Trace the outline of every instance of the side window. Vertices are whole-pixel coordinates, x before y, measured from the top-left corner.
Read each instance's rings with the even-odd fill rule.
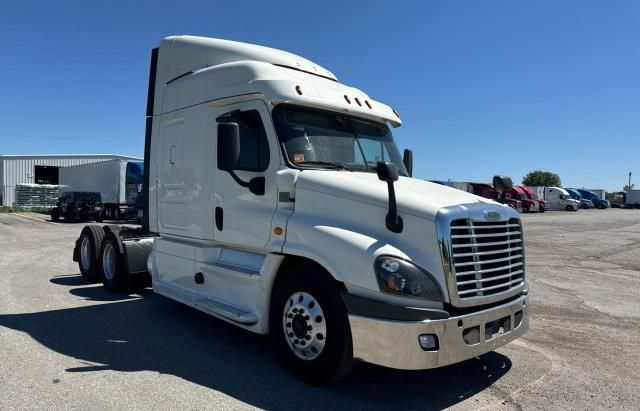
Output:
[[[358,142],[354,143],[356,144],[356,161],[360,162],[364,162],[360,150],[357,146],[359,142],[359,144],[363,151],[367,161],[370,163],[374,163],[378,161],[390,161],[390,157],[388,152],[382,141],[365,138],[360,137]]]
[[[260,172],[266,170],[269,164],[270,159],[268,142],[264,126],[258,110],[250,110],[241,112],[233,116],[231,121],[236,122],[239,126],[241,146],[240,147],[240,157],[238,163],[238,170]]]

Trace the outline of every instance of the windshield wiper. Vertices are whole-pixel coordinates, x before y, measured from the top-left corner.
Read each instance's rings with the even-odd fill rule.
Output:
[[[346,170],[351,171],[355,171],[341,162],[321,161],[301,161],[294,164],[299,165],[309,165],[328,166],[333,168],[337,168]]]

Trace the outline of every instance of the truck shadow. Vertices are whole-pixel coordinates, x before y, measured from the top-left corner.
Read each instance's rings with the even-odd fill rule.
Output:
[[[0,315],[0,325],[24,332],[51,350],[78,359],[79,366],[65,370],[71,373],[113,370],[125,372],[150,371],[172,375],[218,391],[259,408],[295,408],[314,409],[357,408],[401,408],[439,409],[453,405],[487,388],[509,371],[512,362],[506,357],[495,352],[458,364],[440,369],[416,372],[399,371],[362,363],[350,377],[333,386],[325,387],[310,386],[294,378],[284,370],[271,350],[267,339],[250,333],[158,295],[149,290],[144,290],[135,296],[119,296],[119,300],[100,286],[71,288],[72,294],[110,303],[33,313]],[[73,286],[72,279],[51,282]]]

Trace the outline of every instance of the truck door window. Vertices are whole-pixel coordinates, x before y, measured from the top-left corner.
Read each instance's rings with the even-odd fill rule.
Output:
[[[236,114],[229,120],[238,124],[240,133],[240,156],[237,170],[260,172],[266,170],[269,164],[269,151],[268,140],[262,120],[257,110],[248,110]]]

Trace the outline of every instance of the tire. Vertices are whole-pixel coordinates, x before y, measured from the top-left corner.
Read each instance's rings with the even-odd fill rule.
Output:
[[[293,374],[304,381],[315,384],[324,384],[334,382],[346,376],[353,368],[353,349],[350,327],[345,306],[332,280],[326,272],[316,266],[297,266],[282,274],[274,286],[271,303],[270,318],[270,337],[286,368]],[[304,311],[294,312],[299,309]]]
[[[98,265],[98,253],[101,249],[104,236],[104,232],[103,228],[97,225],[88,225],[83,228],[79,241],[80,247],[78,258],[78,264],[82,277],[87,281],[91,283],[98,282],[100,279]]]
[[[58,222],[60,219],[60,211],[58,207],[53,207],[51,210],[51,221],[54,222]]]
[[[99,256],[98,263],[100,279],[107,290],[114,292],[119,292],[126,291],[129,286],[129,278],[128,274],[125,270],[124,257],[120,251],[119,244],[120,240],[117,234],[119,230],[106,230]]]
[[[573,207],[569,205],[568,204],[565,208],[566,211],[573,211]]]
[[[540,213],[544,213],[545,212],[545,208],[544,207],[540,207],[539,210]]]

